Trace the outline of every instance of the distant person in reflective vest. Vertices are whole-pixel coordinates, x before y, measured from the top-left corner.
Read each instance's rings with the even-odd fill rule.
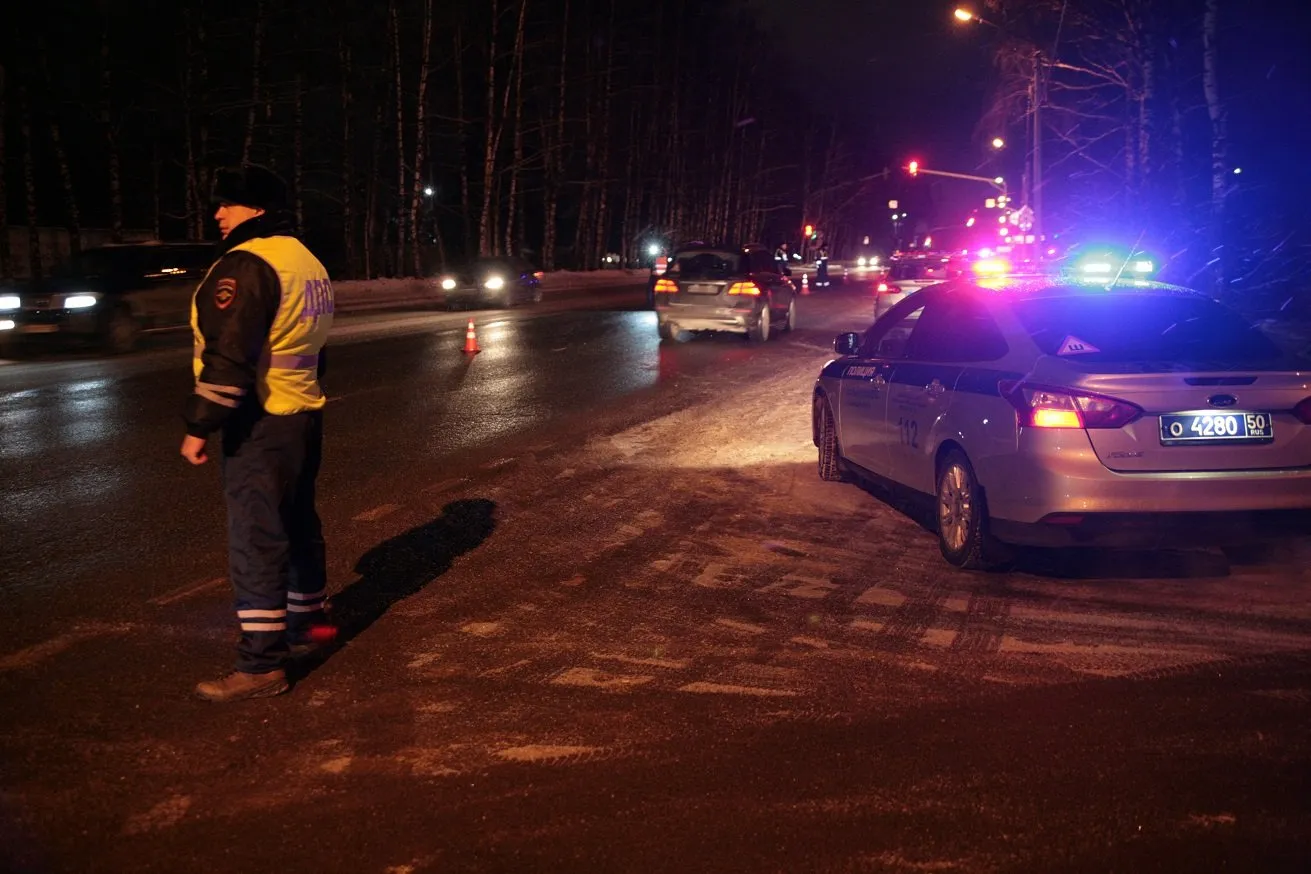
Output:
[[[777,266],[781,274],[786,275],[791,275],[790,265],[788,260],[789,256],[786,243],[780,243],[774,253],[774,257]]]
[[[326,581],[324,540],[315,504],[315,485],[322,453],[322,410],[327,400],[320,386],[323,350],[333,320],[334,294],[326,269],[295,235],[282,179],[265,168],[250,165],[218,171],[214,184],[215,215],[222,237],[221,254],[193,296],[194,389],[185,406],[181,455],[194,466],[207,462],[209,437],[215,436],[227,514],[228,568],[240,630],[235,671],[217,680],[198,684],[196,694],[213,702],[275,696],[289,689],[285,668],[292,652],[313,649],[316,628],[323,628]]]
[[[819,287],[828,287],[830,284],[828,272],[828,266],[829,254],[826,244],[821,244],[818,249],[817,253],[816,270],[816,285]]]

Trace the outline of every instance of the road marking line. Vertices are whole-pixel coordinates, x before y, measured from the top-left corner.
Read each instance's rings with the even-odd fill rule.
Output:
[[[89,625],[66,632],[46,641],[28,647],[0,658],[0,671],[5,671],[33,667],[40,662],[64,652],[79,642],[103,636],[128,633],[135,627],[129,624],[118,624],[114,625]]]
[[[377,521],[401,508],[399,504],[384,504],[359,514],[353,517],[352,521],[359,521],[370,522]]]
[[[460,477],[441,481],[422,490],[426,496],[443,492],[468,481],[468,477]]]
[[[798,694],[792,691],[705,682],[694,682],[678,688],[679,692],[748,695],[767,697],[794,697]]]
[[[177,602],[209,590],[213,588],[218,588],[227,583],[227,577],[208,580],[200,583],[194,583],[178,588],[166,593],[147,600],[147,603],[156,606],[163,606]]]

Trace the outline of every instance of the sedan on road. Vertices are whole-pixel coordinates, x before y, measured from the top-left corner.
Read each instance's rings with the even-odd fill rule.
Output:
[[[685,341],[693,331],[738,332],[762,343],[779,331],[791,331],[796,325],[796,291],[792,281],[781,274],[771,252],[762,246],[749,245],[741,247],[694,247],[677,252],[663,278],[656,282],[654,290],[659,334],[663,341]]]
[[[48,277],[0,289],[0,347],[7,350],[34,342],[87,341],[112,353],[127,353],[136,347],[143,332],[184,329],[189,325],[191,304],[195,289],[215,260],[217,252],[210,244],[145,242],[89,248],[72,256]]]
[[[954,280],[909,295],[862,335],[847,333],[834,340],[839,357],[825,365],[814,387],[812,424],[822,479],[863,478],[932,505],[942,554],[950,563],[967,569],[1005,565],[1014,545],[1152,547],[1182,543],[1243,546],[1301,529],[1311,520],[1311,363],[1291,357],[1238,315],[1198,292],[1146,281],[1094,285],[1055,277]]]
[[[498,258],[482,258],[444,273],[438,279],[448,309],[463,309],[478,306],[508,308],[520,303],[539,303],[542,296],[540,285],[541,274],[535,271],[531,264],[519,258],[502,257]]]
[[[877,284],[874,316],[878,318],[915,291],[960,275],[962,269],[948,256],[939,254],[909,255],[894,256],[883,279]]]

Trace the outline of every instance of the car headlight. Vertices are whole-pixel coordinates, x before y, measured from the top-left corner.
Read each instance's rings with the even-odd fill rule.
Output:
[[[450,277],[446,277],[442,279],[440,284],[442,289],[448,291],[453,290],[457,287],[457,283],[455,279]]]
[[[503,277],[499,276],[492,276],[487,278],[484,284],[487,289],[495,291],[504,287],[505,281]]]
[[[93,294],[76,294],[65,297],[64,304],[65,309],[83,309],[93,307],[98,303],[98,296]]]
[[[864,256],[857,258],[857,265],[860,267],[865,267],[867,264],[867,260]]]
[[[5,294],[7,295],[0,295],[0,311],[11,311],[18,310],[22,304],[19,295]]]

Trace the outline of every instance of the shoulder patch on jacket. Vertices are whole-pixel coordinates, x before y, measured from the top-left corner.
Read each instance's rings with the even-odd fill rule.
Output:
[[[237,284],[235,279],[231,278],[222,278],[217,281],[215,296],[215,301],[218,308],[222,310],[227,308],[231,305],[235,298],[237,290]]]

